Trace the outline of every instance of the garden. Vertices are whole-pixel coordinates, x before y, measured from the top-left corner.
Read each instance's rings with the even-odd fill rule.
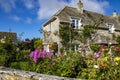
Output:
[[[81,54],[81,53],[74,51],[73,50],[71,54],[68,50],[65,54],[65,52],[56,54],[54,55],[53,53],[44,51],[42,48],[42,43],[41,39],[37,39],[30,43],[22,43],[18,45],[13,44],[10,42],[9,41],[5,43],[0,43],[0,66],[3,66],[12,68],[19,69],[27,71],[31,71],[39,73],[53,75],[67,77],[75,78],[90,79],[100,79],[105,80],[110,79],[115,80],[119,80],[120,76],[120,67],[119,69],[120,63],[120,46],[117,45],[112,47],[112,52],[115,54],[111,56],[109,53],[109,48],[111,47],[104,45],[91,45],[91,49],[94,51],[99,50],[95,53],[92,53],[94,52],[88,54],[86,53]],[[26,45],[30,44],[35,47],[28,46]],[[87,50],[85,49],[87,48],[83,48],[83,51]],[[18,48],[19,45],[19,50]]]
[[[67,42],[66,41],[66,40],[64,32],[62,32],[63,37],[61,36],[62,41],[60,42],[64,44],[62,48],[61,47],[60,52],[55,53],[53,52],[56,52],[56,47],[55,43],[51,43],[50,49],[52,50],[49,52],[47,52],[43,50],[42,39],[33,39],[31,40],[27,39],[24,41],[18,42],[18,44],[17,45],[12,43],[11,40],[6,40],[6,42],[4,43],[0,43],[0,66],[3,66],[11,68],[18,69],[22,70],[35,72],[43,74],[54,75],[58,76],[74,78],[87,79],[107,80],[119,80],[120,78],[120,36],[116,39],[118,43],[117,45],[109,45],[101,44],[103,45],[93,44],[88,44],[91,45],[88,47],[86,44],[82,45],[81,50],[82,51],[75,51],[74,49],[68,50],[69,44],[69,38]],[[89,35],[91,33],[87,33],[87,29],[85,34],[84,35],[85,39],[86,39],[85,35]],[[90,47],[92,51],[86,52],[88,49]],[[73,38],[74,36],[72,33],[71,37]],[[85,41],[83,38],[82,41]],[[77,34],[76,32],[75,35]]]

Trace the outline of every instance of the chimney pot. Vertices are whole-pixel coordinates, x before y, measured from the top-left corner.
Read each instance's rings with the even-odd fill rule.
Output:
[[[114,10],[113,15],[113,17],[117,17],[118,16],[116,10]]]

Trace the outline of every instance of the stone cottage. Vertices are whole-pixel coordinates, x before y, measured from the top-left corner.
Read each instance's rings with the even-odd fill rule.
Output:
[[[78,29],[80,30],[86,25],[93,24],[97,21],[99,21],[101,17],[102,17],[102,18],[104,22],[102,22],[99,26],[99,31],[98,29],[97,34],[95,38],[93,37],[96,41],[95,43],[107,43],[110,41],[104,40],[104,41],[100,38],[103,38],[111,36],[112,32],[113,33],[117,35],[120,34],[120,16],[116,13],[118,12],[114,11],[112,16],[109,16],[94,12],[88,11],[83,9],[83,4],[80,0],[77,4],[77,8],[72,7],[68,6],[65,6],[52,16],[49,20],[44,23],[43,28],[44,34],[43,32],[44,38],[44,44],[43,42],[44,48],[45,50],[49,51],[49,43],[54,42],[56,42],[58,45],[58,47],[61,47],[60,39],[59,36],[56,36],[55,33],[58,34],[59,34],[59,28],[60,24],[65,23],[72,24],[72,26],[70,26],[74,29]]]

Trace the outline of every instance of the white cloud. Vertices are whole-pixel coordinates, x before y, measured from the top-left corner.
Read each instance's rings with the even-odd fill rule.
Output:
[[[15,15],[11,17],[14,21],[20,21],[20,17],[19,17]]]
[[[50,17],[51,16],[57,11],[59,11],[57,10],[61,8],[66,4],[68,4],[62,0],[63,1],[58,0],[60,1],[56,0],[48,0],[50,1],[46,0],[39,0],[39,3],[40,7],[38,13],[38,18],[39,20]]]
[[[99,2],[96,0],[83,0],[84,6],[85,9],[88,10],[100,13],[105,14],[105,11],[108,6],[109,8],[109,2],[105,1],[100,2],[99,0]]]
[[[34,1],[32,0],[23,0],[23,2],[26,8],[29,9],[33,9],[34,7]]]
[[[32,23],[32,19],[28,17],[27,17],[25,21],[26,23],[31,24]]]
[[[0,0],[0,6],[5,12],[9,12],[13,9],[11,8],[15,8],[15,4],[16,0]]]
[[[78,7],[76,5],[79,0],[72,0],[69,2],[64,1],[66,0],[48,0],[50,1],[46,0],[39,0],[39,5],[40,7],[37,14],[38,14],[38,18],[39,20],[43,19],[47,19],[53,15],[56,13],[54,12],[56,12],[65,5],[76,7]],[[82,1],[84,5],[84,9],[91,11],[97,12],[100,13],[105,14],[105,10],[107,6],[108,7],[109,6],[109,2],[105,1],[91,0],[82,0]]]

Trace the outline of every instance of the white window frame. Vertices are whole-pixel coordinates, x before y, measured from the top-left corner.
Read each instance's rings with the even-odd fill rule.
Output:
[[[75,18],[71,18],[71,27],[74,29],[80,29],[82,25],[81,20],[82,19]],[[74,23],[73,21],[74,19]],[[73,26],[74,26],[74,27],[73,28]]]
[[[112,33],[114,33],[115,29],[114,24],[107,24],[108,28],[109,28],[109,32]]]

